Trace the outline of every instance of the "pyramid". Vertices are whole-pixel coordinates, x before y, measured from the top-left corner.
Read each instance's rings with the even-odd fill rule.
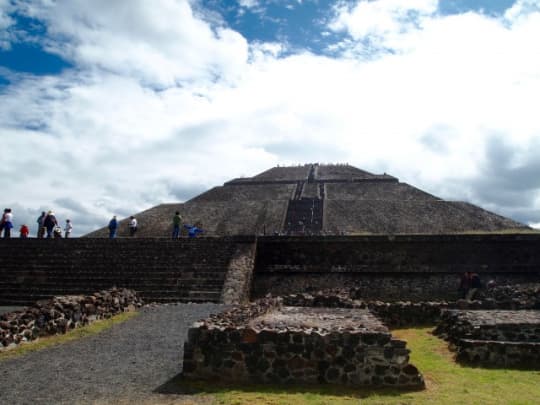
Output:
[[[209,190],[183,203],[162,204],[134,215],[139,223],[138,237],[169,237],[172,230],[172,218],[178,210],[185,222],[191,224],[200,223],[206,236],[282,234],[287,235],[433,234],[480,232],[494,232],[530,229],[526,225],[498,215],[466,202],[444,200],[405,183],[388,174],[376,175],[346,164],[340,165],[305,164],[297,166],[275,167],[249,178],[237,178]],[[128,219],[120,220],[118,236],[128,236]],[[108,237],[106,227],[85,236],[89,237]]]

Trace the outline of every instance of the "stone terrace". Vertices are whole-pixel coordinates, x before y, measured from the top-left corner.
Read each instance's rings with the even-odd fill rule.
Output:
[[[422,200],[440,200],[439,198],[418,189],[405,183],[391,182],[360,182],[356,183],[327,183],[326,190],[327,199],[332,200],[393,200],[397,201]]]
[[[324,229],[330,232],[390,234],[423,233],[436,234],[465,232],[470,230],[483,231],[495,231],[503,229],[529,229],[527,226],[466,203],[432,200],[413,200],[409,201],[385,200],[329,200],[325,204]]]
[[[334,181],[338,180],[342,181],[361,180],[391,180],[398,181],[393,177],[385,174],[383,175],[376,175],[349,165],[318,165],[315,178],[316,180],[325,181]]]
[[[526,342],[535,342],[540,343],[540,310],[447,310],[443,315],[443,319],[438,330],[446,336],[450,340],[456,342],[462,339]]]
[[[247,294],[245,283],[250,280],[254,257],[254,238],[232,238],[160,239],[127,238],[114,240],[81,238],[65,239],[12,239],[0,242],[0,305],[31,304],[37,300],[59,295],[83,294],[111,288],[115,286],[136,290],[145,301],[219,302],[223,300],[222,294],[228,275],[239,267],[245,276],[236,274],[235,278],[240,278],[235,284],[234,291]]]
[[[248,201],[271,200],[289,200],[292,196],[295,190],[295,184],[268,184],[266,185],[239,185],[215,187],[208,191],[188,201],[188,203],[207,201]]]
[[[393,339],[388,330],[369,311],[354,309],[280,307],[278,301],[267,300],[224,313],[196,324],[189,332],[188,339],[184,349],[184,377],[194,379],[215,379],[240,382],[287,383],[325,383],[349,385],[386,386],[405,388],[421,388],[425,385],[422,376],[414,366],[409,363],[409,352],[404,341]]]
[[[288,200],[260,200],[238,201],[234,200],[224,201],[195,201],[182,204],[163,204],[152,208],[136,215],[138,222],[138,235],[146,237],[169,237],[172,233],[172,221],[175,211],[179,211],[183,218],[185,223],[192,224],[200,222],[204,230],[206,236],[229,235],[241,235],[262,233],[265,228],[269,232],[281,230],[287,208]],[[129,235],[128,223],[129,219],[119,220],[118,236],[125,237]],[[108,228],[102,228],[84,236],[94,238],[103,238],[108,236]]]
[[[302,180],[307,180],[311,166],[312,165],[307,164],[300,166],[278,167],[272,168],[253,177],[252,180],[268,180],[272,181],[287,180],[291,181]]]
[[[442,315],[440,324],[436,328],[435,333],[451,341],[457,348],[456,361],[477,365],[500,367],[512,367],[540,369],[540,310],[507,311],[497,310],[486,311],[482,310],[473,311],[453,310],[446,310]]]

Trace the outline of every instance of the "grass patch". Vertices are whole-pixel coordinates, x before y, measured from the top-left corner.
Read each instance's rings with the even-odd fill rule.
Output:
[[[219,384],[199,382],[179,382],[184,389],[188,388],[200,395],[212,395],[218,404],[250,404],[271,405],[292,404],[297,405],[306,404],[315,405],[330,404],[334,405],[345,404],[479,404],[538,404],[540,400],[540,371],[532,371],[474,368],[461,366],[453,361],[453,354],[448,350],[446,342],[430,334],[431,328],[415,328],[392,331],[394,336],[407,340],[411,353],[411,363],[417,366],[424,376],[427,386],[425,390],[404,392],[392,389],[361,389],[345,387],[319,386],[272,386],[260,385],[252,386]]]
[[[0,361],[11,358],[23,355],[27,353],[39,350],[71,341],[94,335],[112,327],[114,325],[130,319],[139,313],[135,311],[121,313],[110,318],[96,321],[88,325],[68,331],[66,334],[55,335],[42,337],[34,341],[22,343],[18,347],[8,350],[0,351]]]

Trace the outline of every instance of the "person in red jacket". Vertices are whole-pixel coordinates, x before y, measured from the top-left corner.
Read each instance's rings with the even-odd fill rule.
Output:
[[[27,225],[25,224],[23,224],[20,229],[20,238],[27,238],[29,234],[29,229]]]

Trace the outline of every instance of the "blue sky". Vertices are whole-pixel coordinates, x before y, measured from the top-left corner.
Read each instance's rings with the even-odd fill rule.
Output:
[[[61,218],[71,217],[78,235],[103,225],[113,214],[124,216],[163,202],[182,201],[207,188],[239,175],[252,175],[274,165],[307,162],[346,162],[372,172],[386,172],[444,198],[469,201],[524,222],[540,225],[540,125],[535,108],[540,90],[540,0],[467,1],[463,0],[350,0],[338,1],[316,0],[238,0],[82,1],[0,0],[0,130],[6,154],[0,173],[5,182],[2,204],[13,207],[19,222],[30,222],[43,209],[55,209]]]
[[[338,4],[353,8],[357,2],[353,0],[339,2],[326,0],[274,1],[240,0],[202,0],[192,3],[194,10],[200,12],[202,17],[221,25],[227,26],[242,34],[250,42],[274,42],[286,44],[289,49],[285,54],[290,54],[300,50],[307,50],[317,54],[334,55],[328,47],[347,36],[345,32],[333,32],[324,27],[332,18]],[[0,66],[13,71],[39,75],[60,73],[65,69],[74,67],[71,61],[44,49],[43,41],[47,36],[47,24],[37,18],[30,18],[15,8],[9,15],[15,22],[9,29],[13,34],[14,39],[8,48],[0,49]],[[457,0],[448,0],[439,3],[437,11],[442,15],[454,15],[469,12],[474,12],[497,16],[501,16],[514,4],[514,0],[481,0],[477,1]],[[9,82],[11,76],[0,72],[2,79]]]

